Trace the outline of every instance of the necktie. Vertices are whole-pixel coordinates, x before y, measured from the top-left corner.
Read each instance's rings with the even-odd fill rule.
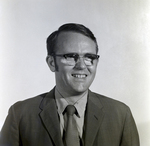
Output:
[[[66,146],[80,146],[79,141],[79,137],[78,132],[75,121],[73,117],[74,113],[75,115],[76,110],[74,106],[73,105],[69,105],[66,107],[67,119],[67,125],[65,135],[65,142]]]

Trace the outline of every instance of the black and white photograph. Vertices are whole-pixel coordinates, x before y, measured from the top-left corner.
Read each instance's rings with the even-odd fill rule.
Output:
[[[148,0],[80,0],[21,0],[1,0],[0,3],[0,146],[150,146],[150,56],[150,1]]]

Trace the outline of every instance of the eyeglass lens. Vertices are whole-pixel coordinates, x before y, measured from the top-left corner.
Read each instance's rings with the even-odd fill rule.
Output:
[[[83,58],[84,59],[84,63],[88,66],[93,65],[93,61],[98,59],[100,57],[98,55],[94,54],[86,54],[83,56],[78,56],[80,55],[75,53],[72,53],[68,54],[64,54],[64,58],[66,59],[70,66],[71,65],[75,65],[79,59],[79,58]]]

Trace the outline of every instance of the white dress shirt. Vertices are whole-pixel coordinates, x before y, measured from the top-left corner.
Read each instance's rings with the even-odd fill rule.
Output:
[[[77,127],[79,134],[80,138],[82,138],[83,130],[84,122],[85,108],[86,110],[87,99],[88,91],[86,91],[84,95],[80,96],[82,97],[78,99],[80,100],[78,100],[73,104],[75,107],[77,111],[77,115],[74,115],[75,120],[77,125]],[[58,112],[60,120],[60,123],[61,135],[63,138],[63,130],[67,129],[66,128],[66,114],[63,115],[63,113],[65,109],[69,103],[67,101],[61,94],[58,90],[59,89],[55,88],[55,96],[57,107]]]

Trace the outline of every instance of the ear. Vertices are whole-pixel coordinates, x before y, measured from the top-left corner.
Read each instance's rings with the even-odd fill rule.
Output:
[[[56,68],[55,70],[55,66],[54,57],[49,55],[46,57],[46,61],[49,67],[52,72],[55,72]]]

